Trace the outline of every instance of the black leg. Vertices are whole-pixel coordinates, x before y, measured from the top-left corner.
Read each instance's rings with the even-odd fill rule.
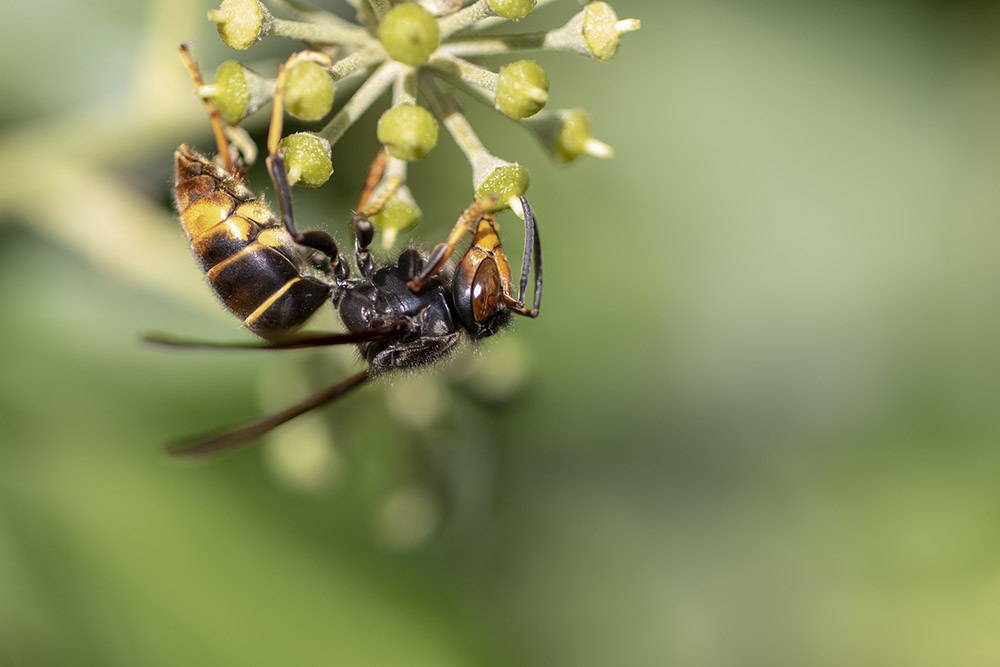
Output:
[[[355,237],[356,261],[360,274],[366,278],[370,277],[374,271],[374,258],[368,249],[374,237],[374,226],[365,214],[360,212],[355,212],[352,216],[350,227]]]
[[[533,212],[525,197],[521,195],[520,200],[524,211],[525,231],[524,251],[522,261],[518,297],[516,301],[511,297],[505,297],[506,304],[509,309],[518,314],[529,317],[537,317],[539,313],[542,291],[543,275],[540,239]],[[525,308],[524,303],[529,275],[532,265],[534,266],[535,275],[534,302],[532,309]]]
[[[296,243],[318,251],[329,257],[334,277],[339,281],[345,280],[349,277],[350,269],[344,257],[338,250],[336,242],[329,233],[318,230],[299,232],[295,225],[292,204],[292,199],[283,157],[279,152],[267,156],[265,163],[279,202],[283,225]]]
[[[369,168],[364,186],[355,211],[352,216],[350,226],[356,240],[356,260],[359,271],[363,277],[370,277],[374,270],[374,259],[368,248],[372,242],[374,234],[374,226],[369,219],[378,214],[402,184],[402,180],[397,177],[390,178],[385,184],[378,196],[372,200],[372,195],[383,180],[388,156],[384,148],[376,155]]]
[[[537,316],[540,308],[543,281],[542,258],[539,235],[533,212],[525,197],[521,195],[520,199],[525,215],[525,238],[519,290],[518,302],[522,307],[521,314],[533,317]],[[532,262],[532,255],[534,260],[535,279],[534,304],[531,310],[523,309],[524,300],[529,273],[529,267]]]
[[[397,261],[398,266],[402,275],[408,283],[422,272],[424,265],[424,261],[419,252],[413,248],[409,248],[401,253]]]
[[[328,69],[333,65],[329,56],[315,51],[303,51],[292,54],[279,69],[272,104],[272,112],[267,141],[268,154],[265,163],[279,202],[283,223],[286,229],[296,243],[318,251],[330,258],[332,273],[338,282],[346,279],[351,271],[331,235],[322,231],[299,232],[295,227],[290,186],[287,179],[287,173],[283,157],[279,151],[280,142],[283,125],[284,99],[289,73],[299,64],[306,62],[315,62]]]

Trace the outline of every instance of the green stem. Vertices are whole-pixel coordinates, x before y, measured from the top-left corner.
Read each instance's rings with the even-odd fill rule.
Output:
[[[419,81],[420,90],[428,100],[433,111],[449,132],[470,163],[473,174],[473,190],[478,189],[485,179],[497,169],[511,165],[512,164],[491,154],[483,144],[453,98],[442,91],[429,73],[423,71]]]
[[[439,24],[440,35],[442,40],[455,33],[470,27],[482,20],[491,17],[496,17],[496,15],[488,5],[486,0],[479,0],[471,5],[440,19]]]
[[[361,69],[374,64],[385,60],[386,54],[380,44],[377,43],[365,49],[357,51],[336,62],[333,67],[329,70],[334,81],[338,81],[343,79]]]
[[[393,95],[393,106],[410,105],[416,104],[416,69],[410,68],[408,71],[400,75],[396,80],[394,84]]]
[[[466,57],[502,54],[523,50],[538,50],[554,48],[559,49],[548,42],[553,31],[505,35],[490,35],[480,36],[476,35],[449,40],[438,49],[437,54]]]
[[[432,110],[445,126],[454,139],[461,150],[471,162],[489,153],[476,134],[471,125],[462,113],[454,99],[442,91],[432,77],[425,74],[419,78],[420,90],[428,100]]]
[[[328,140],[332,146],[344,133],[374,102],[389,86],[395,77],[399,76],[402,65],[390,62],[382,65],[362,84],[351,98],[321,131],[316,134]]]
[[[377,19],[380,21],[391,8],[389,0],[369,0],[371,6]]]
[[[273,19],[271,34],[315,44],[332,45],[344,45],[365,46],[374,42],[371,36],[365,29],[358,27],[348,28],[337,24],[306,22],[281,19]]]
[[[385,179],[399,178],[401,181],[405,182],[407,175],[407,166],[409,163],[405,160],[399,159],[388,155],[385,172]]]
[[[357,28],[356,24],[347,21],[329,12],[316,9],[300,3],[295,0],[269,0],[269,4],[300,21],[325,24],[334,25],[346,30]]]
[[[499,74],[462,59],[439,53],[430,59],[429,66],[442,73],[478,89],[493,92],[495,90]]]

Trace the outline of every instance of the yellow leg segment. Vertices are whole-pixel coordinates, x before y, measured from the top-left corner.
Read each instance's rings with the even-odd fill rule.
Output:
[[[461,214],[445,242],[438,244],[431,253],[428,259],[428,263],[420,274],[408,282],[407,286],[413,291],[418,291],[440,268],[451,256],[464,235],[476,231],[479,220],[494,208],[498,199],[496,195],[491,195],[485,198],[476,201]]]

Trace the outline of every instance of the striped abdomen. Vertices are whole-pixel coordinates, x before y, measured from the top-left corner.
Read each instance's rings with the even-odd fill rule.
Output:
[[[175,198],[182,225],[209,283],[223,303],[242,320],[251,331],[265,338],[276,338],[300,325],[330,297],[331,285],[311,275],[306,250],[294,242],[284,227],[241,181],[182,144],[175,153],[176,165]]]

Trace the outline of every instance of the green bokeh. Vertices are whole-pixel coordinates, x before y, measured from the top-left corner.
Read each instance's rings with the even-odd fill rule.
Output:
[[[0,139],[0,665],[457,665],[574,667],[806,665],[981,666],[1000,664],[1000,261],[1000,44],[996,9],[975,3],[613,2],[618,15],[644,21],[606,65],[559,54],[534,54],[552,81],[549,108],[586,107],[595,136],[616,148],[615,159],[553,167],[529,135],[488,108],[469,105],[470,118],[499,156],[528,166],[545,255],[543,315],[432,372],[380,381],[255,448],[206,463],[178,464],[162,452],[168,440],[255,417],[357,369],[349,350],[265,355],[162,351],[138,342],[148,330],[227,341],[244,335],[203,284],[168,204],[172,150],[182,141],[211,151],[210,134],[175,52],[180,41],[196,40],[195,54],[207,73],[228,56],[199,2],[53,2],[19,4],[0,28],[5,98]],[[303,227],[325,225],[346,244],[348,215],[376,146],[374,110],[334,148],[335,176],[326,188],[296,194]],[[425,217],[409,241],[436,244],[470,200],[470,173],[447,136],[438,150],[411,170],[411,186]],[[551,25],[578,9],[567,0],[532,12],[523,30]],[[244,58],[263,72],[285,43],[255,45]],[[510,258],[519,258],[520,229],[508,212],[499,218]],[[263,191],[268,179],[258,169],[250,178]]]

